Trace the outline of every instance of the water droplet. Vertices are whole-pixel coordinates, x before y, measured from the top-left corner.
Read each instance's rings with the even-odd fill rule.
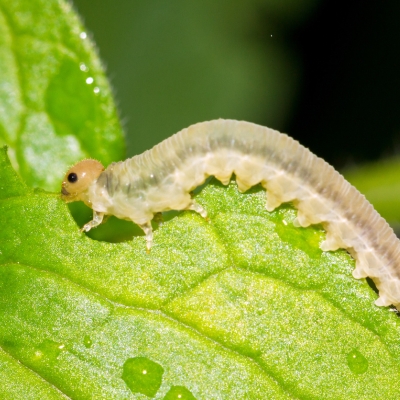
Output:
[[[357,374],[362,374],[366,372],[368,368],[368,361],[358,350],[354,349],[347,355],[347,363],[351,371]]]
[[[93,343],[91,339],[87,334],[85,337],[84,335],[83,343],[86,348],[90,348],[91,347]]]
[[[196,400],[196,399],[193,395],[186,387],[182,386],[172,386],[171,388],[166,395],[163,400]]]
[[[89,69],[84,63],[80,63],[79,67],[81,71],[86,72],[90,71],[89,70]]]
[[[97,87],[94,87],[93,92],[96,94],[98,94],[100,91],[101,90]]]
[[[87,33],[83,31],[84,32],[81,32],[79,36],[80,36],[81,39],[86,39],[87,37]]]
[[[59,355],[61,352],[65,350],[65,345],[61,343],[59,343],[49,339],[45,339],[38,347],[38,350],[34,354],[38,357],[36,358],[41,358],[45,357],[47,358],[56,359]]]
[[[86,83],[88,84],[92,84],[94,80],[93,77],[89,77],[86,79]]]
[[[36,350],[34,353],[34,359],[36,360],[40,360],[43,356],[43,352],[39,350]]]
[[[157,363],[145,357],[137,357],[133,358],[129,358],[124,364],[123,369],[122,378],[133,393],[141,393],[149,397],[154,397],[159,389],[161,385],[164,369]]]

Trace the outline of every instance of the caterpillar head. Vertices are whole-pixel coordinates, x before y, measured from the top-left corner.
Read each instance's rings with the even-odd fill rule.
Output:
[[[104,169],[103,165],[98,161],[90,159],[86,159],[77,163],[68,170],[62,182],[61,195],[62,199],[66,202],[83,201],[86,203],[88,202],[87,194],[87,190],[92,182],[96,180]]]

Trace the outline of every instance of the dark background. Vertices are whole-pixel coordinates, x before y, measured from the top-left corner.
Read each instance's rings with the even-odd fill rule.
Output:
[[[340,167],[346,162],[370,160],[397,153],[399,148],[400,118],[400,52],[400,2],[392,1],[354,1],[350,2],[336,1],[322,1],[309,20],[290,35],[290,40],[300,53],[304,66],[301,90],[292,114],[288,119],[288,130],[323,157]],[[321,133],[330,140],[321,140]]]
[[[204,1],[200,4],[179,0],[127,0],[116,2],[108,0],[74,0],[74,4],[97,45],[113,87],[127,136],[127,155],[131,156],[141,152],[190,124],[220,117],[247,120],[268,126],[288,133],[314,152],[339,168],[396,154],[399,146],[400,120],[399,105],[400,73],[400,0],[373,1],[293,0]]]

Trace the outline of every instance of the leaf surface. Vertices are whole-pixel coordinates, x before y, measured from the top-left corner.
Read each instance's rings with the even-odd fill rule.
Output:
[[[227,188],[213,181],[197,195],[197,199],[210,213],[210,224],[190,211],[173,216],[155,231],[155,244],[150,255],[146,254],[144,236],[135,236],[131,242],[115,243],[96,241],[80,233],[66,206],[57,195],[28,190],[8,166],[3,149],[0,181],[7,179],[13,190],[0,201],[0,211],[5,229],[1,229],[0,282],[0,361],[11,374],[3,374],[3,390],[12,399],[27,398],[33,380],[39,393],[46,393],[47,398],[61,398],[65,395],[74,399],[100,398],[109,399],[144,398],[149,394],[159,399],[179,393],[199,399],[319,398],[336,399],[395,399],[398,395],[400,329],[399,318],[388,309],[376,307],[373,303],[376,295],[365,281],[352,278],[353,260],[345,251],[323,252],[318,247],[325,233],[317,227],[298,229],[291,224],[296,212],[287,204],[271,214],[264,210],[265,192],[259,187],[241,195],[233,183]]]

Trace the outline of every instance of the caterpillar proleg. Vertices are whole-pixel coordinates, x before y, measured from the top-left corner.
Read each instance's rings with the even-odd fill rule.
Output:
[[[193,125],[179,132],[142,154],[121,162],[113,163],[105,169],[97,160],[84,160],[73,166],[66,174],[62,184],[62,197],[66,202],[83,201],[93,209],[93,220],[83,226],[82,231],[88,231],[101,223],[104,215],[114,215],[119,218],[130,220],[139,225],[145,232],[147,249],[151,248],[153,239],[151,221],[155,214],[169,210],[193,210],[206,218],[207,212],[191,198],[190,192],[205,181],[208,176],[213,176],[224,184],[228,184],[234,172],[238,187],[241,193],[260,182],[267,192],[266,208],[269,212],[285,202],[292,202],[298,211],[294,224],[303,228],[313,224],[322,224],[327,233],[320,249],[327,251],[345,248],[356,259],[356,267],[353,272],[354,278],[371,277],[379,290],[379,297],[375,304],[381,306],[394,305],[400,310],[400,242],[385,220],[378,214],[367,200],[330,165],[288,136],[271,129],[247,122],[230,120],[214,120]]]

